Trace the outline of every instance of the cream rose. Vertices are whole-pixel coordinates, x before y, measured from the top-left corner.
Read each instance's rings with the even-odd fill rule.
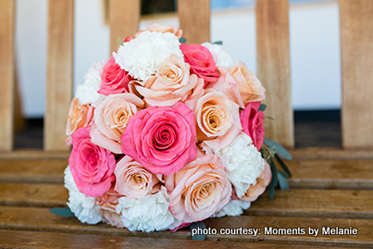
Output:
[[[204,155],[191,162],[173,175],[166,176],[165,180],[165,184],[169,191],[172,191],[170,197],[170,205],[169,209],[173,216],[180,221],[185,222],[193,222],[203,220],[220,211],[231,199],[232,189],[231,185],[225,173],[224,167],[220,159],[215,155]]]
[[[130,199],[136,198],[140,198],[147,195],[152,194],[159,191],[160,186],[160,182],[158,178],[153,174],[147,170],[139,163],[134,160],[128,156],[124,156],[117,164],[114,173],[116,177],[116,182],[115,189],[118,193],[123,195]]]
[[[100,215],[102,219],[102,221],[106,223],[119,228],[123,228],[124,226],[122,221],[120,215],[116,213],[116,207],[119,203],[118,199],[122,196],[112,188],[110,190],[101,197],[98,197],[97,200],[99,207]]]
[[[91,121],[93,114],[93,107],[90,106],[92,105],[81,105],[78,98],[74,98],[71,103],[70,106],[67,123],[66,130],[66,135],[69,136],[79,128],[82,127],[87,126],[90,121]]]
[[[246,65],[243,62],[239,61],[234,68],[229,72],[234,79],[237,84],[242,100],[245,106],[250,102],[261,101],[265,99],[265,89],[262,84],[256,76],[255,74],[248,70]]]
[[[198,142],[202,142],[201,147],[205,150],[211,149],[216,150],[226,147],[239,135],[242,129],[239,117],[239,106],[230,100],[221,92],[216,91],[213,89],[206,89],[204,95],[198,101],[194,109],[197,125],[197,134]]]
[[[203,81],[202,79],[198,79],[196,75],[189,76],[190,65],[184,62],[183,58],[177,56],[173,54],[160,63],[157,67],[156,76],[152,77],[145,82],[145,84],[139,83],[137,84],[132,82],[137,92],[144,97],[144,100],[148,106],[171,106],[180,101],[184,101],[196,86],[199,81]]]
[[[129,120],[139,109],[144,107],[144,103],[141,99],[134,95],[129,93],[124,93],[122,94],[109,95],[104,101],[99,104],[95,110],[94,115],[94,121],[95,125],[91,131],[92,143],[111,151],[116,154],[122,154],[120,143],[120,138],[124,131]]]
[[[182,35],[183,31],[174,25],[168,25],[166,26],[156,22],[154,22],[146,27],[146,30],[141,30],[137,33],[135,34],[135,38],[136,37],[141,33],[147,30],[147,31],[154,32],[167,33],[171,33],[175,35],[180,39]]]

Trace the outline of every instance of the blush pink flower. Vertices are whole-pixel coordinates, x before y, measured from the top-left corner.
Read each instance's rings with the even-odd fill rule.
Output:
[[[232,192],[232,187],[225,173],[224,167],[219,157],[215,155],[210,154],[198,158],[187,165],[182,169],[173,175],[165,177],[166,186],[174,186],[174,189],[168,189],[168,191],[172,191],[170,197],[170,205],[169,210],[175,218],[182,222],[188,223],[203,220],[218,212],[230,201]]]
[[[196,132],[194,114],[185,104],[178,102],[172,107],[151,107],[140,111],[133,116],[129,121],[126,129],[121,138],[121,145],[123,153],[131,157],[137,161],[148,170],[154,174],[162,174],[167,175],[172,174],[178,171],[197,156],[197,151],[195,142],[196,136]]]
[[[78,98],[74,98],[71,103],[70,106],[69,112],[66,129],[66,135],[69,136],[79,128],[84,127],[86,127],[92,119],[93,115],[93,112],[94,108],[90,105],[81,105]]]
[[[72,175],[79,191],[87,196],[96,197],[101,196],[110,189],[111,183],[115,180],[115,176],[113,174],[116,164],[115,159],[112,153],[102,148],[91,143],[91,140],[88,128],[83,127],[79,129],[72,134],[72,144],[73,146],[71,154],[69,158],[69,163]]]
[[[119,203],[118,199],[122,197],[122,195],[121,195],[112,188],[102,196],[97,198],[98,205],[100,206],[99,211],[100,211],[100,215],[103,221],[104,222],[111,225],[119,228],[123,228],[124,226],[120,215],[116,213],[116,207]]]
[[[144,196],[158,192],[160,188],[160,182],[158,178],[153,174],[147,170],[139,163],[135,161],[128,156],[124,156],[117,164],[114,173],[116,177],[115,189],[118,193],[131,199],[136,198],[140,198]]]
[[[265,117],[263,112],[262,111],[258,111],[260,104],[260,102],[250,102],[246,107],[240,114],[240,118],[243,130],[243,132],[247,134],[252,139],[254,146],[256,146],[257,150],[259,151],[263,143],[265,133],[263,121]]]
[[[120,68],[120,67],[115,61],[114,57],[112,56],[106,64],[103,69],[102,76],[102,82],[101,87],[98,91],[98,93],[106,95],[113,94],[115,94],[129,92],[128,84],[133,78],[124,70]]]
[[[141,30],[137,33],[135,34],[135,38],[136,37],[141,33],[145,31],[157,32],[164,33],[168,32],[173,34],[175,35],[180,39],[182,35],[183,31],[174,25],[168,25],[166,26],[156,22],[154,22],[146,27],[146,30]]]
[[[179,46],[184,56],[184,60],[190,65],[190,72],[196,74],[200,78],[204,79],[206,85],[211,82],[214,82],[218,80],[219,76],[215,62],[211,53],[207,48],[201,45],[195,44],[187,45],[183,43]]]

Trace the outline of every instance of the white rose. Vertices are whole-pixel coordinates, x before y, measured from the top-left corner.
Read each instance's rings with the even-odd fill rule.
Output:
[[[243,210],[245,210],[249,208],[251,204],[251,202],[246,202],[238,200],[231,200],[222,210],[212,216],[213,217],[233,216],[238,216],[242,214],[243,212]]]
[[[158,64],[171,55],[174,54],[180,57],[184,57],[179,47],[180,43],[178,37],[171,33],[164,33],[145,31],[141,33],[134,39],[121,45],[116,54],[114,51],[113,55],[117,64],[119,64],[121,68],[129,72],[129,74],[138,79],[145,81],[151,77],[156,71]]]
[[[217,67],[222,67],[228,70],[229,70],[234,67],[234,63],[232,58],[229,53],[225,50],[224,50],[222,46],[217,44],[212,44],[208,42],[204,42],[206,43],[200,44],[205,47],[209,50],[212,55],[214,60]]]
[[[240,198],[243,196],[250,187],[251,184],[255,185],[257,179],[264,170],[264,161],[261,156],[256,147],[254,146],[250,137],[244,133],[241,133],[230,145],[226,147],[215,152],[221,159],[226,169],[226,173],[231,183],[234,185],[237,196]]]
[[[65,170],[65,177],[64,175],[65,186],[69,192],[69,201],[67,204],[70,209],[81,222],[91,224],[96,224],[102,220],[99,211],[99,207],[96,203],[96,199],[92,197],[87,197],[82,193],[80,193],[76,185],[70,170],[69,165]]]
[[[103,67],[104,67],[106,63],[105,61],[101,61],[99,62],[95,62],[87,72],[85,76],[85,80],[84,84],[78,85],[75,97],[79,99],[79,102],[83,105],[87,104],[91,104],[95,107],[98,103],[102,102],[102,100],[106,97],[103,95],[96,92],[101,88],[102,78]]]
[[[130,231],[134,231],[139,230],[145,232],[164,230],[168,229],[175,221],[175,219],[172,215],[168,209],[170,202],[169,197],[164,187],[157,194],[144,196],[145,197],[131,199],[124,197],[119,198],[119,202],[116,208],[116,212],[121,215],[121,218],[124,226],[128,228]]]

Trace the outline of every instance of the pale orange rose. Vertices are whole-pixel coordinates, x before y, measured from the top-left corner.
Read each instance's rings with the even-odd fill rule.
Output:
[[[123,228],[124,226],[122,221],[120,215],[116,213],[116,207],[119,202],[118,199],[123,196],[118,193],[112,188],[110,190],[101,197],[98,197],[97,200],[99,207],[100,215],[103,221],[104,222],[111,225],[119,228]]]
[[[79,128],[83,127],[88,125],[88,124],[92,118],[93,111],[93,107],[90,106],[92,105],[81,105],[78,98],[74,98],[71,103],[70,106],[67,123],[66,130],[66,135],[69,136]]]
[[[239,106],[230,100],[221,92],[216,91],[213,89],[205,89],[205,94],[198,100],[194,110],[197,124],[197,136],[198,142],[202,142],[201,146],[206,152],[208,147],[214,150],[218,150],[227,146],[239,135],[242,129],[239,117]]]
[[[193,90],[201,80],[195,75],[189,76],[190,67],[182,58],[175,55],[172,55],[167,58],[157,66],[157,71],[156,76],[150,78],[145,83],[139,82],[137,84],[131,83],[139,94],[144,97],[144,100],[148,106],[171,106],[180,101],[186,100]]]
[[[182,35],[183,31],[174,25],[168,25],[166,26],[155,22],[146,27],[146,30],[141,30],[137,33],[135,34],[135,38],[136,37],[141,33],[145,31],[158,32],[162,33],[166,33],[168,32],[174,34],[180,39]]]
[[[256,76],[255,74],[248,70],[246,65],[243,62],[239,61],[235,67],[229,72],[237,84],[242,100],[245,106],[250,102],[254,102],[261,101],[265,99],[265,89],[262,84]]]
[[[248,202],[252,202],[256,200],[261,194],[263,194],[266,188],[269,184],[272,178],[272,175],[270,167],[268,163],[263,159],[265,162],[264,170],[261,174],[256,180],[256,184],[255,185],[251,184],[249,189],[246,192],[244,196],[240,198],[240,200]]]
[[[159,180],[156,175],[153,174],[146,169],[139,163],[128,156],[124,156],[117,164],[114,173],[116,177],[115,189],[118,193],[131,199],[134,198],[140,198],[149,194],[153,194],[159,191],[161,185]]]
[[[213,214],[220,211],[231,199],[232,189],[231,185],[225,173],[224,167],[219,157],[215,155],[209,154],[198,158],[187,165],[179,171],[172,175],[165,176],[165,186],[168,187],[168,191],[172,191],[170,197],[170,205],[169,209],[173,216],[180,221],[185,222],[193,222],[203,220],[209,217]]]
[[[145,106],[142,100],[133,94],[129,93],[120,94],[110,95],[96,107],[94,114],[94,125],[92,126],[91,133],[92,143],[109,150],[116,154],[122,154],[120,143],[120,138],[123,133],[130,118],[139,110]]]

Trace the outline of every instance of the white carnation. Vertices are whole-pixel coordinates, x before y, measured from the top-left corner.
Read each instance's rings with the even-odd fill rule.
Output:
[[[120,65],[121,68],[129,72],[129,74],[138,79],[145,81],[153,75],[156,71],[158,64],[171,55],[174,54],[180,57],[184,57],[179,47],[180,45],[178,37],[173,34],[168,32],[166,33],[152,32],[146,31],[141,33],[134,39],[128,42],[122,44],[119,48],[117,53],[113,53],[116,63]]]
[[[214,152],[222,159],[223,164],[226,168],[226,173],[230,181],[234,185],[237,195],[240,199],[244,195],[249,188],[251,184],[256,185],[256,180],[264,170],[264,161],[261,156],[256,147],[254,146],[250,137],[244,133],[241,133],[230,145],[222,149]]]
[[[144,196],[145,197],[131,199],[124,197],[119,198],[119,202],[116,208],[116,213],[121,214],[121,218],[124,225],[126,227],[131,231],[140,230],[144,232],[150,232],[156,230],[166,230],[170,225],[174,223],[175,219],[172,215],[168,209],[170,202],[169,197],[164,187],[157,194]]]
[[[103,100],[105,96],[96,92],[101,88],[103,67],[104,67],[106,63],[105,61],[100,61],[102,62],[95,62],[87,72],[85,76],[85,80],[84,84],[78,85],[75,97],[79,99],[80,104],[84,105],[85,104],[92,104],[94,107]]]
[[[101,221],[101,215],[100,217],[99,207],[96,203],[96,199],[92,197],[86,197],[83,193],[79,192],[74,180],[69,166],[65,170],[65,175],[64,179],[65,181],[65,186],[69,191],[69,201],[67,204],[70,209],[81,222],[91,224],[95,224]]]
[[[205,47],[209,50],[212,55],[214,60],[217,67],[222,67],[228,70],[232,68],[233,68],[234,64],[233,60],[229,53],[225,50],[224,50],[222,46],[217,44],[212,44],[208,42],[204,42],[206,43],[200,44]]]
[[[212,216],[213,217],[233,216],[238,216],[242,214],[243,212],[243,210],[245,210],[249,208],[251,204],[251,202],[246,202],[238,200],[231,200],[224,208],[217,213]]]

